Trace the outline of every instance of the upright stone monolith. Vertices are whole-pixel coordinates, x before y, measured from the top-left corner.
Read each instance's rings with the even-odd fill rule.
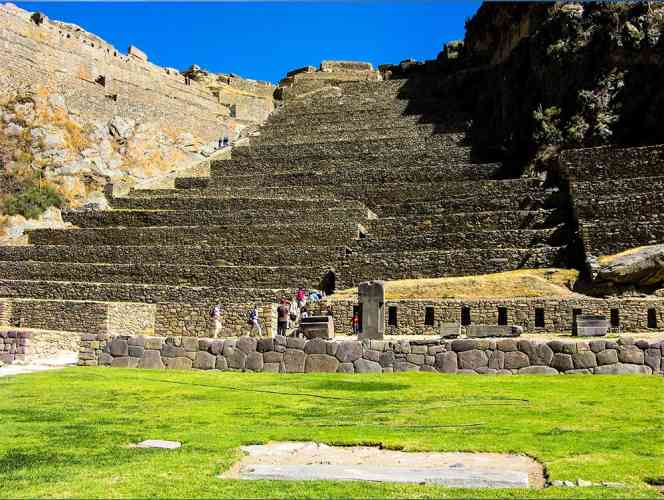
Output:
[[[383,339],[385,329],[384,312],[384,304],[385,300],[384,285],[384,281],[372,281],[361,283],[358,288],[358,299],[361,306],[362,314],[362,328],[358,338],[362,339]]]

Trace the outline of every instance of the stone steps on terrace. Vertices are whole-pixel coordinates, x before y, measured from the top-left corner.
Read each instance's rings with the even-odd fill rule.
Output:
[[[617,196],[604,196],[587,199],[574,197],[574,209],[579,219],[586,220],[616,219],[624,217],[633,220],[651,220],[659,217],[664,211],[664,193],[658,192],[652,192],[644,196],[643,193],[635,193]]]
[[[391,217],[407,217],[431,215],[440,215],[448,213],[463,212],[534,210],[548,208],[555,208],[557,204],[550,201],[550,194],[542,190],[524,194],[518,193],[507,196],[483,198],[477,195],[456,197],[427,201],[406,201],[399,203],[377,205],[371,208],[380,218]]]
[[[541,191],[539,178],[524,178],[522,179],[496,180],[421,183],[417,182],[368,184],[355,183],[351,184],[304,185],[283,187],[258,187],[260,195],[265,198],[274,199],[312,198],[318,195],[321,199],[340,200],[360,200],[371,208],[377,205],[404,202],[410,200],[429,201],[473,195],[486,197],[517,196],[526,196],[532,193],[536,194]],[[181,190],[169,190],[174,197],[199,195],[223,198],[225,196],[240,195],[244,192],[255,192],[255,187],[234,187]],[[135,196],[153,196],[159,194],[162,190],[137,192]]]
[[[154,245],[138,246],[118,245],[114,246],[94,245],[79,245],[75,246],[55,245],[0,246],[0,261],[68,262],[77,263],[117,263],[124,264],[163,263],[185,263],[195,265],[228,265],[241,266],[245,265],[266,266],[308,266],[336,261],[345,258],[347,246],[298,246],[297,242],[292,246],[260,246],[176,245]]]
[[[184,264],[123,264],[24,262],[0,262],[0,279],[9,280],[36,280],[76,282],[148,284],[165,285],[246,288],[294,288],[300,286],[307,288],[318,287],[326,270],[325,266],[270,267],[260,266],[209,266]]]
[[[269,224],[210,226],[151,227],[119,228],[90,228],[59,230],[55,229],[37,229],[29,232],[29,243],[39,245],[102,245],[106,246],[127,245],[133,246],[154,245],[222,245],[286,246],[295,241],[302,245],[318,245],[322,242],[330,246],[345,245],[359,236],[359,225],[354,223],[326,224]]]
[[[202,301],[218,301],[225,297],[233,297],[233,301],[238,303],[247,302],[263,303],[276,302],[284,297],[292,297],[296,290],[291,288],[283,289],[216,287],[203,287],[117,283],[74,282],[39,280],[14,280],[0,279],[0,296],[8,298],[31,298],[49,300],[81,300],[115,302],[132,302],[155,303],[165,302],[178,303],[198,303]]]
[[[322,206],[316,208],[288,209],[248,210],[235,211],[195,210],[162,211],[146,210],[122,210],[88,211],[66,210],[62,212],[63,220],[83,228],[118,226],[123,227],[187,226],[214,226],[244,223],[248,224],[293,221],[309,223],[352,222],[359,223],[365,221],[369,216],[368,209],[357,208],[339,209]]]
[[[620,219],[608,219],[597,221],[580,222],[580,230],[586,252],[586,254],[598,256],[615,254],[636,247],[664,243],[664,223],[659,220],[652,221],[634,221],[627,218]]]
[[[251,136],[252,141],[256,138],[272,138],[318,134],[329,134],[358,131],[383,130],[405,128],[429,127],[434,124],[424,121],[423,115],[376,116],[367,114],[360,117],[341,121],[304,123],[298,121],[267,123],[261,126],[257,132],[257,136]]]
[[[344,280],[357,284],[363,281],[379,279],[389,280],[446,277],[495,273],[514,270],[553,267],[567,267],[566,247],[508,248],[490,248],[466,248],[462,249],[417,251],[405,250],[391,252],[360,254],[351,259],[335,265],[335,270],[344,277]]]
[[[535,210],[533,211],[504,211],[453,213],[441,215],[425,216],[384,218],[368,221],[363,224],[371,238],[387,238],[392,235],[406,236],[475,231],[526,229],[540,229],[559,225],[564,221],[558,210]]]
[[[362,184],[401,183],[422,183],[435,182],[472,180],[489,180],[499,176],[503,165],[496,163],[487,164],[469,164],[451,165],[443,164],[428,166],[410,166],[402,167],[397,165],[391,166],[386,165],[384,169],[380,169],[375,166],[356,169],[342,166],[316,170],[310,167],[270,174],[247,174],[228,176],[181,178],[176,179],[175,184],[176,189],[196,189],[234,187],[285,186],[299,186],[303,185],[314,186],[334,183],[347,184],[357,182]]]
[[[443,158],[437,151],[425,151],[414,154],[395,154],[389,157],[372,155],[361,157],[335,158],[329,159],[306,158],[300,159],[254,159],[250,158],[242,159],[223,160],[212,162],[210,173],[210,179],[256,175],[264,175],[269,176],[296,173],[304,175],[308,172],[357,172],[361,174],[365,172],[380,171],[388,175],[393,170],[405,171],[409,169],[426,168],[438,169],[448,172],[453,172],[459,169],[483,168],[489,165],[498,165],[473,162],[465,157],[470,154],[470,149],[462,148],[460,156],[448,154]]]
[[[322,132],[315,133],[311,131],[303,130],[296,133],[284,134],[256,135],[251,138],[251,147],[288,146],[327,143],[364,141],[386,139],[408,141],[433,135],[437,130],[433,124],[413,125],[385,127],[381,128]],[[458,133],[458,129],[448,133]]]
[[[232,197],[222,198],[211,196],[189,195],[184,194],[179,196],[170,195],[137,197],[117,197],[109,200],[111,206],[116,209],[139,210],[219,210],[223,211],[240,210],[300,209],[314,209],[323,205],[329,207],[333,206],[338,209],[357,207],[362,207],[361,203],[355,201],[349,202],[341,202],[333,200],[307,199],[270,199],[262,198],[253,193],[246,197]]]
[[[438,154],[441,160],[454,160],[458,158],[469,161],[471,157],[471,147],[464,145],[465,133],[451,133],[449,134],[438,134],[427,137],[413,137],[409,138],[395,137],[350,141],[341,141],[284,145],[256,146],[239,146],[234,148],[232,155],[233,159],[255,159],[264,158],[294,160],[321,158],[348,158],[369,155],[389,157],[395,155],[401,156],[426,152]]]
[[[378,253],[411,250],[446,250],[470,248],[531,248],[540,246],[560,246],[561,227],[540,229],[524,229],[485,231],[473,231],[444,233],[431,233],[420,235],[393,236],[384,238],[365,238],[354,241],[351,247],[354,252]]]
[[[422,109],[416,109],[405,104],[395,109],[357,109],[353,110],[337,109],[327,112],[291,114],[282,112],[273,113],[263,125],[260,130],[281,130],[290,128],[299,129],[308,127],[312,129],[338,129],[347,130],[356,128],[365,122],[370,129],[376,125],[384,125],[390,123],[402,123],[435,124],[439,131],[459,131],[464,129],[466,123],[472,117],[467,113],[461,112],[442,107]]]
[[[560,163],[572,181],[595,181],[601,179],[661,176],[664,171],[664,144],[651,146],[628,148],[622,148],[611,146],[571,150],[565,151],[561,154]]]
[[[664,191],[664,176],[653,176],[649,177],[637,177],[577,182],[573,182],[570,187],[571,191],[575,194],[575,198],[580,198],[613,197],[635,193],[648,193]]]

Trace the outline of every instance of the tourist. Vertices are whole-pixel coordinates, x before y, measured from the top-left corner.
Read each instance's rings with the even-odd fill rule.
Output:
[[[290,304],[289,309],[289,323],[290,327],[294,327],[297,323],[299,320],[300,313],[300,309],[296,301],[292,301]]]
[[[217,338],[221,332],[222,328],[221,314],[222,314],[221,308],[221,304],[217,304],[210,310],[210,316],[214,323],[214,327],[213,338]]]
[[[332,317],[334,316],[332,307],[331,305],[327,305],[326,310],[326,316]]]
[[[259,337],[262,336],[262,332],[258,316],[258,305],[255,305],[249,313],[249,324],[252,326],[248,335],[253,336],[254,330],[257,331]]]
[[[305,291],[301,286],[297,291],[295,297],[296,300],[300,309],[302,309],[306,304],[306,295]]]
[[[228,136],[224,136],[223,141],[223,147],[228,147],[230,143],[229,141],[229,137]]]
[[[360,333],[359,324],[359,318],[358,314],[354,314],[352,318],[352,328],[353,334],[357,335]]]
[[[322,280],[321,284],[321,288],[325,295],[326,296],[332,295],[334,293],[336,286],[336,275],[334,269],[329,269],[325,274]]]
[[[303,306],[300,313],[300,321],[301,321],[309,317],[309,313],[307,307],[305,306]]]
[[[287,301],[284,299],[282,299],[280,304],[277,309],[277,335],[286,336],[289,316],[289,310],[287,306]]]

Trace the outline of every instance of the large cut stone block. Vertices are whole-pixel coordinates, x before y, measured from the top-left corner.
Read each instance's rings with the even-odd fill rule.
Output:
[[[359,359],[354,362],[355,371],[358,373],[382,373],[382,368],[380,364],[376,362],[371,361],[364,359]]]
[[[384,310],[385,294],[383,281],[361,282],[358,288],[358,298],[362,313],[362,331],[359,336],[360,339],[375,339],[379,340],[383,339],[385,329]]]
[[[472,350],[464,351],[458,353],[459,367],[462,369],[468,369],[475,370],[481,367],[488,367],[488,357],[485,351],[478,350],[477,348]]]
[[[337,359],[342,363],[353,362],[362,357],[363,350],[362,343],[358,341],[346,341],[339,343],[336,354]]]
[[[138,366],[139,368],[154,369],[164,369],[164,364],[161,358],[160,350],[145,350],[142,357],[139,362]]]
[[[306,359],[305,368],[305,372],[309,373],[312,372],[336,372],[339,367],[339,361],[335,357],[324,354],[309,354]]]
[[[519,337],[523,332],[523,327],[514,325],[510,326],[490,325],[470,325],[466,327],[466,333],[468,337],[473,338],[496,337]]]
[[[285,371],[288,373],[303,373],[305,370],[305,364],[307,355],[301,350],[291,349],[286,349],[286,351],[284,354],[284,361]]]
[[[209,370],[215,368],[216,360],[216,356],[206,352],[200,351],[196,353],[195,359],[193,363],[193,368],[204,370]]]
[[[302,320],[300,324],[300,329],[305,338],[310,339],[330,339],[334,338],[335,334],[334,322],[332,316],[312,316]]]

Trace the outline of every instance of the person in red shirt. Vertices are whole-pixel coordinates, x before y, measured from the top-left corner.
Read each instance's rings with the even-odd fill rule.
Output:
[[[359,335],[359,318],[357,314],[354,314],[352,318],[352,325],[353,333],[357,335],[358,333]]]

